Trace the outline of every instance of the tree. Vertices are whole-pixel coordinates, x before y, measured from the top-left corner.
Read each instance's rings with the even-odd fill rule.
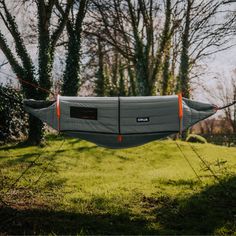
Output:
[[[80,80],[79,75],[80,77],[80,70],[81,48],[82,25],[87,9],[88,0],[78,0],[72,9],[72,17],[69,18],[67,22],[67,28],[66,26],[68,37],[67,55],[66,60],[66,66],[63,77],[62,94],[69,96],[76,96],[78,92],[79,88]],[[58,10],[63,14],[66,14],[58,3],[57,6]],[[73,16],[77,10],[75,19]]]
[[[98,37],[97,41],[98,49],[97,54],[98,52],[98,69],[96,74],[95,91],[98,97],[99,96],[105,96],[106,94],[106,78],[104,70],[104,54],[101,40]]]
[[[92,0],[87,25],[85,32],[87,36],[99,37],[110,46],[112,51],[120,54],[128,66],[126,68],[128,75],[133,75],[133,77],[128,76],[128,81],[136,81],[131,85],[137,87],[132,91],[137,91],[133,94],[140,95],[172,94],[171,93],[182,91],[185,97],[189,97],[190,82],[193,76],[193,72],[199,61],[206,57],[219,51],[224,50],[232,46],[230,39],[234,32],[233,25],[234,19],[233,15],[228,15],[228,11],[223,9],[223,2],[219,0],[206,0],[199,1],[195,0],[175,1],[166,0],[162,2],[147,0],[140,0],[136,1],[128,0],[122,0],[102,1]]]
[[[22,94],[18,91],[14,89],[8,84],[4,86],[0,84],[0,132],[5,135],[3,136],[4,140],[0,140],[1,141],[6,141],[19,139],[27,133],[27,129],[26,114],[23,110],[23,98]]]
[[[228,15],[228,11],[223,9],[224,2],[219,0],[204,0],[200,1],[196,0],[187,0],[182,4],[186,4],[186,9],[184,13],[184,21],[182,26],[183,30],[181,34],[181,48],[180,65],[178,79],[178,85],[177,90],[182,92],[185,97],[190,97],[190,88],[191,72],[200,60],[208,56],[216,53],[223,50],[227,49],[233,45],[231,41],[232,37],[234,34],[234,23],[235,15],[232,14]]]
[[[151,0],[140,0],[136,1],[126,0],[116,0],[100,2],[101,1],[92,0],[93,7],[90,13],[90,18],[94,19],[89,28],[85,32],[89,35],[93,35],[102,39],[110,45],[121,55],[128,65],[126,69],[129,75],[129,82],[131,85],[132,93],[138,95],[148,95],[157,93],[157,82],[160,83],[160,72],[162,69],[164,57],[168,58],[171,37],[174,31],[177,26],[176,22],[171,21],[171,15],[174,8],[176,8],[177,3],[175,1],[172,5],[170,0],[165,1],[166,5],[165,10],[163,31],[159,28],[160,19],[157,14],[161,11],[158,3]],[[102,33],[97,33],[94,29],[100,27]]]
[[[217,106],[224,106],[231,103],[236,100],[236,79],[235,74],[236,76],[236,70],[233,70],[232,75],[232,77],[228,78],[222,75],[218,75],[214,78],[215,80],[215,87],[212,88],[202,87],[205,91],[209,97],[209,98],[212,102],[212,104],[218,103],[219,105]],[[223,109],[223,112],[225,121],[228,125],[231,132],[232,133],[236,133],[236,105],[234,105]]]
[[[13,48],[9,46],[6,38],[0,30],[0,48],[10,64],[13,71],[20,80],[23,92],[26,98],[41,99],[46,99],[50,92],[52,80],[51,77],[54,58],[54,53],[57,42],[67,22],[70,10],[73,4],[73,0],[67,0],[63,8],[65,12],[59,16],[54,13],[55,3],[59,4],[57,0],[51,0],[47,1],[43,0],[37,0],[31,4],[36,4],[35,8],[38,21],[37,27],[38,47],[38,65],[36,66],[33,62],[29,52],[26,47],[23,37],[19,30],[19,21],[17,25],[16,18],[12,15],[14,15],[13,9],[10,9],[10,3],[8,6],[5,0],[0,0],[0,17],[6,29],[11,36],[14,44]],[[42,136],[42,122],[30,115],[29,118],[29,130],[28,141],[33,144],[36,144],[40,143]],[[52,27],[52,22],[54,22],[58,20],[56,27]],[[44,88],[44,90],[38,88],[40,87]],[[23,83],[24,80],[28,83]],[[15,46],[15,53],[13,49]],[[32,84],[35,85],[33,88]]]

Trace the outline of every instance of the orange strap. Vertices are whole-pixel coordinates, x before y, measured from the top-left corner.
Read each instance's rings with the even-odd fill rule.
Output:
[[[60,95],[57,95],[56,108],[56,113],[58,120],[58,131],[60,131],[60,115],[61,117],[60,108]]]
[[[179,134],[182,135],[182,125],[183,111],[182,97],[182,93],[178,94],[178,105],[179,115],[178,113],[179,117]]]
[[[123,140],[122,134],[121,136],[120,133],[117,137],[117,141],[120,142],[124,141]]]
[[[178,100],[179,114],[179,118],[182,119],[183,115],[183,110],[182,97],[182,93],[178,94]]]

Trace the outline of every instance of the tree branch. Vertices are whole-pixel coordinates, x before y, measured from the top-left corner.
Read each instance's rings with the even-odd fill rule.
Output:
[[[0,47],[5,56],[10,64],[15,74],[20,77],[24,77],[24,70],[20,64],[17,61],[8,45],[7,46],[6,40],[2,33],[0,31]]]
[[[57,42],[65,27],[68,21],[69,14],[74,2],[74,0],[67,0],[66,8],[65,11],[63,11],[62,7],[60,12],[62,16],[60,23],[57,28],[54,32],[51,37],[51,47],[53,48],[55,47]],[[58,0],[57,0],[55,4],[58,9],[59,4]]]
[[[18,30],[18,27],[13,17],[7,8],[5,2],[5,0],[2,0],[1,3],[3,7],[4,12],[6,17],[5,22],[6,26],[11,34],[15,42],[16,46],[16,51],[20,58],[23,64],[24,69],[27,71],[28,77],[27,75],[27,80],[28,80],[32,81],[36,83],[36,82],[34,79],[34,67],[31,59],[29,53],[28,53],[23,41],[23,40]]]

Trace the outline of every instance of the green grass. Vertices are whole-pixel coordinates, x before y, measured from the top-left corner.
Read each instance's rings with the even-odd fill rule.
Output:
[[[46,145],[42,147],[27,147],[23,145],[8,145],[0,147],[0,188],[1,198],[7,205],[2,204],[0,211],[0,234],[74,234],[78,235],[91,234],[212,234],[229,235],[236,234],[236,149],[217,146],[209,144],[191,144],[217,176],[217,181],[196,156],[189,143],[177,142],[200,177],[201,182],[196,176],[182,155],[174,141],[156,141],[140,147],[120,150],[114,150],[102,148],[90,143],[73,139],[66,139],[49,136],[46,140]],[[15,181],[28,166],[31,166],[17,183],[13,185]]]

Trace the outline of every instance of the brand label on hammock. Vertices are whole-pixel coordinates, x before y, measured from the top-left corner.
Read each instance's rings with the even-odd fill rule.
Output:
[[[142,123],[149,122],[149,117],[137,117],[136,120],[138,123]]]

